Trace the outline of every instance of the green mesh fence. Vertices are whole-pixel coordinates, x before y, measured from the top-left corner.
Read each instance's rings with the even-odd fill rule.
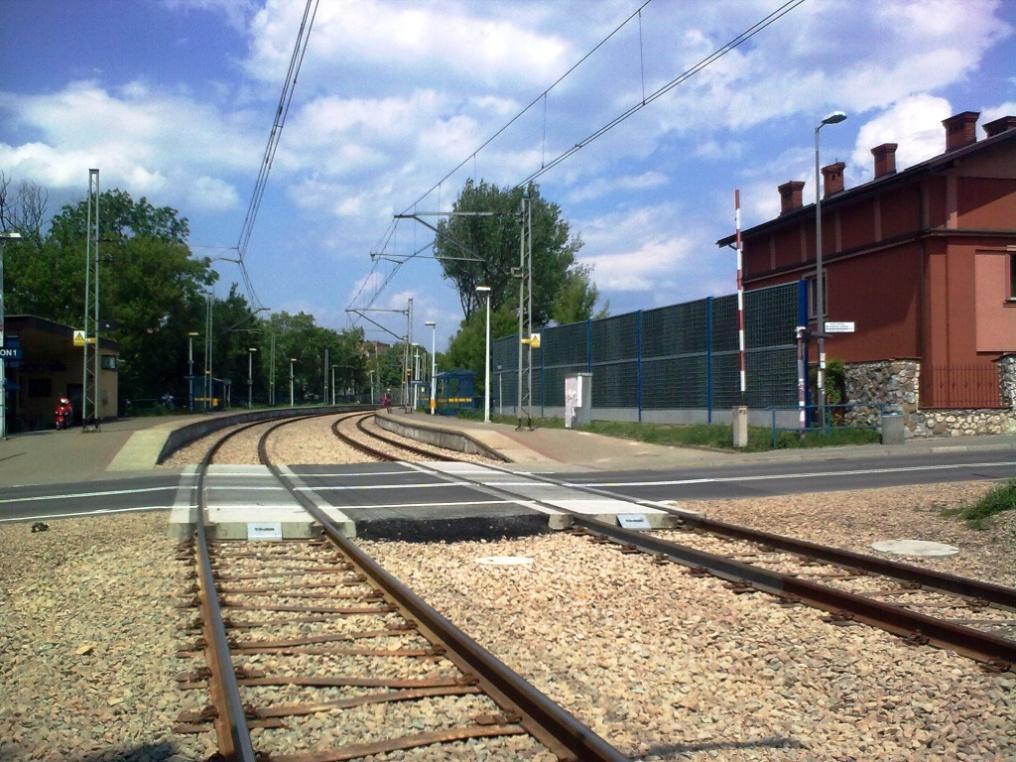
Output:
[[[594,408],[681,409],[727,409],[740,403],[736,294],[705,299],[541,330],[541,349],[533,351],[532,405],[537,415],[543,407],[564,406],[564,377],[573,372],[592,372]],[[794,333],[799,317],[801,286],[796,282],[745,293],[747,404],[753,408],[794,405],[797,401],[797,371]],[[510,408],[517,400],[518,347],[516,335],[495,340],[492,349],[492,397]]]

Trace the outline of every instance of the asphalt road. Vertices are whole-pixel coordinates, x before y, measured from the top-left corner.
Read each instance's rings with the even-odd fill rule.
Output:
[[[730,498],[988,479],[1003,479],[1016,476],[1016,455],[1010,450],[997,450],[790,463],[786,462],[657,471],[634,471],[611,473],[555,473],[552,478],[578,486],[585,485],[632,497],[655,500]],[[357,466],[297,466],[292,468],[323,500],[355,514],[381,510],[398,511],[400,506],[451,509],[457,514],[483,504],[498,512],[512,503],[463,485],[431,484],[433,480],[412,469],[395,464],[364,464]],[[165,472],[147,476],[61,484],[37,485],[0,489],[0,522],[21,521],[170,508],[195,480],[187,473]],[[237,473],[238,481],[231,489],[231,499],[242,499],[245,490],[243,474]],[[267,497],[250,486],[251,500]]]

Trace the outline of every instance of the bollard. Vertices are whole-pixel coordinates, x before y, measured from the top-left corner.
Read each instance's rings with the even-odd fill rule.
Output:
[[[748,442],[748,410],[747,406],[736,406],[732,408],[732,419],[733,445],[736,448],[743,448],[747,446]]]
[[[903,416],[899,414],[883,414],[881,417],[881,441],[883,445],[900,445],[904,444],[904,427]]]

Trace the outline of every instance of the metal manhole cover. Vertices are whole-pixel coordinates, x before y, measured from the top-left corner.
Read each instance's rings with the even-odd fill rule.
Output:
[[[878,541],[870,546],[877,551],[901,555],[921,557],[940,557],[954,555],[959,553],[959,548],[947,544],[929,541],[905,539]]]
[[[476,559],[476,563],[483,565],[500,566],[524,566],[531,565],[533,561],[531,557],[515,556],[489,556]]]

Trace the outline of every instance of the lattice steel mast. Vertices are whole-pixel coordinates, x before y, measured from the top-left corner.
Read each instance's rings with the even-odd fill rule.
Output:
[[[100,401],[99,301],[100,293],[99,264],[99,211],[100,193],[98,169],[89,169],[86,226],[86,272],[84,310],[84,333],[82,383],[82,432],[98,430],[101,416]]]

